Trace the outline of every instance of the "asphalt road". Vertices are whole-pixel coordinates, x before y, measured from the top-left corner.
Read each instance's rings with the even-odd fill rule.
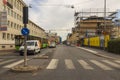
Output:
[[[10,70],[6,68],[3,65],[1,66],[0,67],[2,67],[0,70],[3,70],[4,72],[0,74],[0,80],[120,80],[120,60],[114,60],[102,57],[97,56],[89,52],[79,48],[68,46],[62,45],[57,46],[57,48],[52,48],[44,50],[42,54],[46,53],[44,54],[50,57],[47,59],[31,59],[35,56],[30,56],[31,60],[28,61],[29,66],[30,65],[34,65],[42,67],[42,69],[37,71],[38,72],[26,73],[21,73],[8,71]],[[17,55],[15,59],[17,58],[18,57]],[[3,60],[1,59],[0,59],[1,61]],[[7,71],[4,71],[5,70]]]

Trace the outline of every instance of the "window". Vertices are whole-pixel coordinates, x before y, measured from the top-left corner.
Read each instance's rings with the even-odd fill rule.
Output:
[[[16,30],[16,23],[14,23],[14,27]]]
[[[16,8],[16,0],[14,0],[14,5]]]
[[[8,21],[8,28],[10,24],[10,21]]]
[[[20,29],[18,24],[17,23],[17,28]]]
[[[2,35],[2,39],[6,39],[6,33],[3,33]]]
[[[14,15],[15,19],[18,17],[15,16],[17,16],[16,12]]]
[[[37,46],[37,42],[35,42],[35,46]]]
[[[7,37],[7,39],[10,40],[10,34],[8,32]]]
[[[10,9],[8,7],[8,15],[10,15]]]
[[[5,48],[5,46],[2,46],[2,48]]]
[[[14,17],[15,12],[13,10],[13,14],[12,17]]]
[[[14,40],[14,36],[15,35],[11,34],[11,40]]]
[[[16,5],[17,3],[16,7],[18,10],[18,1],[16,1]]]
[[[11,9],[11,15],[13,18],[13,11]]]
[[[17,13],[17,18],[19,21],[19,15]]]
[[[19,8],[21,12],[21,2],[19,5],[20,8]]]
[[[22,30],[22,28],[24,27],[20,26]]]
[[[11,27],[13,27],[13,22],[11,22]]]
[[[19,30],[19,26],[16,24],[18,30]]]
[[[10,48],[14,47],[12,46],[14,45],[10,45]]]

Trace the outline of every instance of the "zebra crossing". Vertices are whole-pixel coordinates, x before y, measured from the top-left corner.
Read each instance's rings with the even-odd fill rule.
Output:
[[[93,60],[95,59],[91,60],[87,60],[81,59],[77,60],[67,59],[62,60],[58,59],[52,59],[49,63],[46,68],[48,70],[55,70],[56,69],[61,65],[65,67],[65,69],[70,70],[80,69],[91,70],[96,70],[98,68],[104,70],[111,70],[120,69],[120,60]],[[15,59],[0,59],[0,67],[5,68],[10,68],[24,62],[24,61],[22,58],[21,60]],[[61,60],[63,62],[64,63],[60,64]],[[77,62],[77,66],[76,64]]]
[[[88,70],[95,70],[97,66],[99,69],[106,70],[111,70],[120,69],[120,60],[81,60],[83,59],[73,61],[70,59],[61,60],[57,59],[52,59],[46,68],[48,70],[52,70],[56,69],[61,65],[65,66],[66,68],[64,69],[75,70],[77,68]],[[59,65],[60,61],[63,61],[65,63],[60,64]],[[79,65],[79,67],[75,65],[76,61]]]
[[[15,58],[11,59],[0,59],[0,67],[5,68],[10,68],[15,66],[19,64],[24,62],[23,58],[22,60],[14,59]]]

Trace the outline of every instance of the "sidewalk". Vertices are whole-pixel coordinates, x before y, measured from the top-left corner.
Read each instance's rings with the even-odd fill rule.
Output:
[[[102,57],[111,58],[111,59],[113,58],[113,59],[119,59],[120,60],[120,54],[111,53],[101,49],[97,49],[97,48],[91,48],[91,47],[78,47],[78,48],[83,48],[84,49],[84,48],[89,50],[85,50],[90,52],[96,55],[98,55]],[[89,51],[90,50],[90,51]]]
[[[0,50],[0,56],[12,54],[16,52],[16,50]]]

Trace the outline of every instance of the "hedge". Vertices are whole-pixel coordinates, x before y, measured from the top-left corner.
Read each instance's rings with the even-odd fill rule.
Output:
[[[111,52],[115,53],[120,54],[120,38],[116,39],[114,39],[109,41],[108,44],[108,51]]]

